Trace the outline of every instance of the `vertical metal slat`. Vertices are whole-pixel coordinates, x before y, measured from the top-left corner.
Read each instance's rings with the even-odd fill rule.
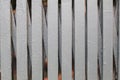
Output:
[[[1,8],[0,9],[0,13],[1,11],[0,16],[0,46],[1,50],[0,48],[1,53],[0,51],[1,57],[1,80],[12,80],[11,69],[11,33],[10,18],[10,0],[1,0],[0,3]]]
[[[103,26],[103,80],[113,80],[113,0],[103,0],[103,21],[104,19]]]
[[[16,15],[16,48],[17,62],[17,80],[27,80],[28,79],[27,68],[28,68],[27,65],[27,0],[17,0]]]
[[[32,80],[42,80],[43,79],[43,75],[42,68],[43,70],[42,65],[42,53],[43,55],[42,46],[42,0],[32,0]]]
[[[51,80],[57,80],[58,78],[58,0],[48,0],[48,79]]]
[[[83,0],[75,0],[75,80],[85,80],[85,1]]]
[[[61,24],[62,22],[61,26],[62,24],[62,34],[61,32],[62,36],[62,46],[61,44],[62,48],[62,52],[61,50],[62,54],[62,80],[72,80],[72,0],[61,0],[61,8],[62,12],[61,17],[62,15],[61,19],[62,17],[61,21],[62,19]]]
[[[98,77],[97,72],[97,61],[98,47],[98,23],[97,25],[98,19],[98,15],[97,4],[97,0],[88,0],[87,4],[88,16],[87,15],[88,19],[87,17],[88,21],[88,25],[87,29],[88,33],[88,44],[87,42],[88,46],[88,80],[97,80],[97,75]]]

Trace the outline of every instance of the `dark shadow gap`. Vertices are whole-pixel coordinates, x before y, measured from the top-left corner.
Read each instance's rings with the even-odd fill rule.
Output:
[[[42,29],[43,27],[42,31],[43,29],[42,34],[43,32],[42,41],[43,45],[42,43],[43,47],[43,80],[48,78],[48,57],[47,53],[48,55],[47,48],[47,39],[46,41],[47,37],[47,30],[48,32],[47,27],[47,9],[48,1],[46,0],[42,0],[42,19],[43,23],[42,21],[43,24]]]
[[[119,64],[119,44],[118,46],[119,42],[119,0],[113,0],[113,7],[114,15],[113,13],[114,17],[114,24],[115,32],[114,30],[115,35],[113,35],[117,37],[114,38],[114,43],[118,43],[115,45],[114,44],[113,53],[113,80],[118,80],[118,76]]]
[[[72,76],[73,80],[75,80],[75,4],[74,0],[72,0]]]
[[[98,54],[97,58],[98,58],[97,60],[98,64],[97,62],[98,66],[98,78],[99,80],[103,80],[103,0],[99,0],[97,1],[98,9]]]

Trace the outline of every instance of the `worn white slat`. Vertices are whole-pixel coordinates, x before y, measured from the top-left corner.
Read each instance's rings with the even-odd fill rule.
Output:
[[[103,26],[103,80],[113,80],[113,70],[112,72],[113,68],[113,0],[103,0],[103,21],[104,19]]]
[[[10,23],[10,0],[0,0],[0,8],[1,6],[0,10],[1,14],[0,12],[0,33],[1,31],[0,35],[1,39],[0,42],[1,46],[0,44],[1,48],[0,46],[1,50],[1,53],[0,51],[1,55],[1,80],[12,80],[11,73],[11,37],[10,39],[11,35],[11,33],[10,29],[11,31],[10,26],[11,28]]]
[[[97,61],[98,47],[98,36],[97,38],[98,34],[98,23],[97,25],[98,19],[98,15],[97,4],[97,0],[88,0],[87,5],[88,13],[88,17],[87,15],[88,19],[87,17],[88,21],[88,28],[87,26],[88,30],[87,28],[88,34],[88,80],[97,80],[98,79],[97,76],[98,76],[97,73]]]
[[[58,0],[48,0],[48,79],[51,80],[57,80],[58,78]]]
[[[17,62],[17,80],[27,80],[28,79],[27,74],[27,0],[17,0],[16,15],[16,48]]]
[[[72,80],[72,75],[71,77],[72,73],[71,70],[72,72],[72,0],[61,0],[62,4],[61,8],[62,12],[62,20],[61,18],[62,22],[62,34],[61,32],[62,36],[62,44],[61,42],[62,46],[62,52],[61,50],[62,54],[62,80]]]
[[[75,0],[75,80],[85,80],[85,1],[83,0]]]
[[[32,80],[42,80],[43,75],[42,70],[42,0],[32,0]]]

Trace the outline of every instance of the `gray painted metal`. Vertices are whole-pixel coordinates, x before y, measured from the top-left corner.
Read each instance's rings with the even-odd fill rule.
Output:
[[[62,44],[61,42],[62,46],[61,44],[62,49],[61,53],[62,51],[62,80],[72,80],[72,0],[61,0],[61,6],[62,14],[61,15],[62,19],[60,20],[62,20],[61,24],[62,28],[61,31],[62,29],[61,33],[62,35],[61,34],[62,38]]]
[[[75,28],[74,26],[75,30],[75,36],[74,34],[75,38],[75,42],[74,40],[75,44],[75,80],[85,80],[85,1],[83,0],[75,0],[75,9],[74,7],[75,11]]]
[[[103,21],[104,19],[103,26],[103,80],[113,80],[113,0],[103,0]]]
[[[88,14],[87,12],[88,17],[87,15],[88,19],[87,17],[88,21],[88,25],[87,29],[88,33],[88,42],[87,40],[88,48],[88,64],[87,69],[88,67],[87,71],[88,69],[88,77],[87,75],[88,80],[97,80],[98,79],[97,68],[97,61],[98,47],[98,23],[97,25],[98,21],[98,12],[97,8],[98,10],[97,5],[97,0],[88,0],[87,4]]]
[[[10,0],[0,0],[0,7],[1,5],[0,12],[0,46],[1,50],[0,48],[1,60],[1,80],[12,80],[11,69],[11,33],[10,18]]]
[[[48,0],[48,79],[51,80],[57,80],[58,78],[58,0]]]
[[[74,0],[74,9],[75,13],[74,15],[72,4],[72,0],[61,0],[62,4],[58,7],[58,0],[48,0],[48,8],[47,15],[45,15],[44,9],[42,5],[42,0],[32,0],[32,18],[30,18],[29,9],[28,10],[27,0],[17,0],[17,5],[16,14],[14,15],[11,8],[10,4],[10,0],[0,0],[0,14],[0,54],[1,80],[12,80],[11,58],[11,54],[15,54],[17,58],[17,80],[29,80],[28,75],[31,74],[28,70],[32,70],[32,80],[43,80],[43,57],[48,60],[48,79],[53,80],[58,80],[58,67],[62,68],[62,80],[72,80],[72,57],[75,61],[75,80],[84,80],[87,78],[89,80],[112,80],[117,77],[115,71],[117,71],[119,80],[120,78],[120,54],[118,58],[118,45],[120,47],[120,33],[120,24],[118,33],[118,24],[120,23],[120,19],[118,23],[118,13],[120,16],[120,5],[119,7],[119,14],[118,11],[118,3],[113,8],[113,0],[103,0],[103,7],[101,3],[98,9],[97,0],[87,0],[87,37],[87,49],[85,49],[86,33],[85,23],[85,15],[86,11],[85,0]],[[11,39],[13,42],[13,46],[15,50],[14,53],[11,50]],[[87,77],[85,72],[86,63],[87,65]],[[85,54],[85,50],[88,50],[88,55]],[[87,56],[88,60],[87,63],[85,61]],[[102,13],[102,6],[103,8],[103,16]],[[100,71],[100,75],[99,75],[98,68]],[[103,24],[102,21],[102,15],[103,17]],[[103,31],[102,28],[102,23],[103,25]],[[119,44],[117,43],[119,39]],[[73,52],[73,57],[71,56]],[[58,64],[58,60],[59,62],[61,64]],[[28,57],[29,55],[29,59],[27,59]],[[113,59],[113,55],[115,59]],[[115,61],[114,65],[113,61]],[[119,37],[118,35],[119,32]],[[43,46],[44,43],[44,48]],[[28,50],[29,47],[29,52]],[[102,55],[103,52],[103,57]],[[120,4],[120,0],[119,3]]]
[[[27,65],[27,0],[17,0],[16,15],[16,49],[17,63],[17,80],[27,80],[28,79],[27,68],[28,68]]]
[[[32,80],[42,80],[43,76],[42,59],[43,52],[42,49],[42,0],[32,0]]]

